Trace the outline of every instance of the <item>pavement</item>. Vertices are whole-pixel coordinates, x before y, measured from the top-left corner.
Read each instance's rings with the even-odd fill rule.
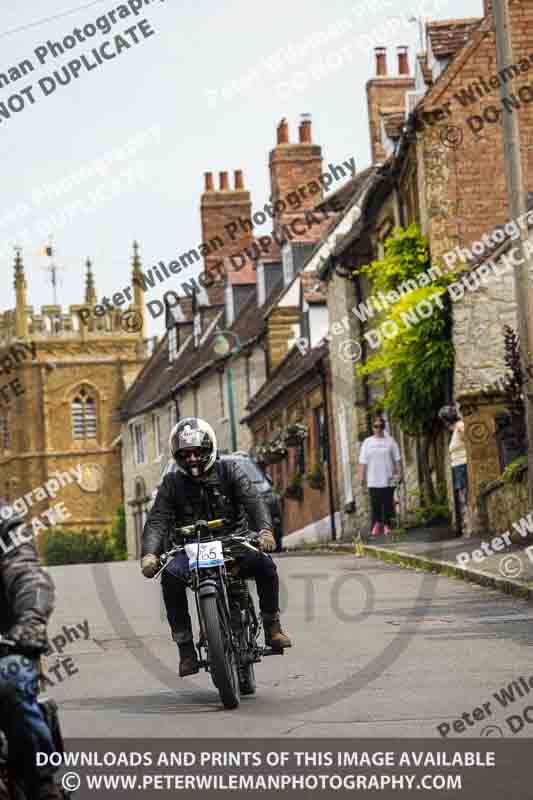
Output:
[[[225,712],[206,672],[184,679],[177,678],[177,650],[169,635],[157,582],[143,579],[136,562],[55,567],[49,569],[57,586],[57,605],[49,631],[58,652],[47,660],[49,694],[58,701],[65,737],[266,737],[287,738],[324,737],[439,737],[450,726],[449,736],[482,736],[489,722],[507,733],[509,711],[495,705],[491,715],[456,733],[452,722],[484,703],[513,680],[531,675],[531,647],[533,643],[533,608],[522,599],[429,572],[409,569],[365,555],[359,558],[340,549],[324,557],[316,552],[276,556],[281,579],[282,619],[295,644],[284,656],[269,657],[257,666],[257,695],[243,698],[239,709]],[[516,734],[527,736],[529,723]],[[379,543],[371,547],[386,552]]]
[[[381,536],[360,541],[358,548],[360,552],[384,561],[469,581],[533,602],[533,541],[531,537],[523,538],[518,534],[513,533],[513,541],[499,538],[499,551],[495,550],[493,544],[495,537],[458,537],[446,528],[442,529],[414,529],[399,538]],[[354,545],[342,542],[329,544],[331,552],[354,552]]]

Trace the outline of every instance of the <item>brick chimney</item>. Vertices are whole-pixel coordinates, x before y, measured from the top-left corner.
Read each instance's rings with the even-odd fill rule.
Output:
[[[385,161],[387,157],[381,142],[381,136],[380,113],[381,109],[395,107],[405,107],[405,93],[414,89],[415,85],[415,78],[409,76],[409,68],[407,47],[398,47],[398,59],[399,75],[393,77],[387,73],[386,47],[375,47],[376,76],[368,81],[366,87],[372,162],[376,163]]]
[[[251,214],[251,199],[250,192],[245,190],[242,170],[236,170],[234,174],[235,186],[231,189],[228,171],[219,172],[219,189],[214,189],[212,173],[206,173],[205,190],[201,198],[202,240],[207,250],[204,257],[204,269],[217,277],[211,285],[205,285],[210,304],[218,304],[223,302],[223,270],[215,268],[218,262],[229,256],[235,256],[235,262],[226,268],[239,268],[241,259],[237,257],[245,247],[251,247],[253,240]]]
[[[398,60],[398,71],[399,75],[410,75],[410,71],[408,57],[408,46],[397,46]]]
[[[278,209],[274,208],[274,225],[275,231],[295,217],[301,217],[304,210],[314,207],[321,198],[321,194],[310,195],[306,192],[300,199],[302,203],[298,209],[295,202],[292,207],[286,196],[313,182],[318,180],[322,171],[322,148],[312,142],[312,123],[309,114],[303,114],[299,127],[299,142],[290,143],[288,123],[283,118],[277,128],[277,145],[270,153],[269,163],[270,171],[272,205],[278,204]]]
[[[376,69],[376,75],[382,77],[388,75],[387,66],[387,52],[385,47],[375,47]]]

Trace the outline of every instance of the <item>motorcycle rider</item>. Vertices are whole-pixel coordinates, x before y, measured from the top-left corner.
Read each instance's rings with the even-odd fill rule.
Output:
[[[208,423],[198,418],[184,418],[173,427],[169,439],[170,452],[176,462],[177,470],[165,476],[143,530],[141,568],[144,576],[151,579],[159,569],[159,556],[167,549],[169,536],[176,525],[181,527],[197,521],[224,518],[233,532],[244,533],[248,531],[247,515],[254,530],[259,532],[257,543],[262,550],[273,551],[276,545],[272,532],[272,524],[267,506],[236,461],[217,459],[217,445],[215,433]],[[171,561],[162,574],[162,591],[173,639],[178,645],[180,659],[179,673],[181,677],[197,673],[200,667],[194,645],[184,578],[189,568],[187,555],[181,553]],[[239,575],[244,578],[255,578],[267,644],[279,648],[291,647],[291,640],[281,628],[279,610],[279,581],[276,566],[271,557],[264,554],[248,551],[239,561]]]
[[[36,765],[36,753],[40,751],[51,755],[55,750],[52,735],[37,701],[38,672],[36,659],[48,649],[46,626],[54,606],[54,587],[51,577],[40,565],[32,538],[33,532],[0,497],[0,635],[16,643],[15,650],[0,647],[0,724],[8,743],[8,768],[10,776],[28,799],[51,800],[64,797],[53,780],[54,767]]]

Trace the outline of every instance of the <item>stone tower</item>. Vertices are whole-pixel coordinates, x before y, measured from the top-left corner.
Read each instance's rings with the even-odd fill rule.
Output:
[[[0,312],[0,495],[17,504],[18,510],[26,513],[25,520],[40,519],[33,529],[37,532],[54,523],[75,531],[84,527],[100,530],[109,529],[118,506],[123,503],[119,443],[120,425],[113,419],[113,411],[146,360],[143,336],[144,314],[142,294],[134,297],[134,304],[129,310],[139,321],[137,325],[125,324],[125,309],[98,307],[91,261],[87,260],[84,302],[65,311],[58,305],[41,306],[40,313],[27,304],[27,286],[21,252],[17,250],[14,267],[15,309]],[[50,511],[56,503],[63,503],[68,515],[64,520]],[[140,269],[139,249],[135,245],[132,276]]]

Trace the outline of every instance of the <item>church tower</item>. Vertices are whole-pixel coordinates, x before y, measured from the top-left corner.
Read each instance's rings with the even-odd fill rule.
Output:
[[[130,308],[108,308],[98,304],[92,261],[85,261],[85,301],[64,311],[59,305],[42,306],[39,311],[27,305],[27,290],[22,253],[17,249],[14,265],[15,309],[0,312],[0,494],[12,503],[18,500],[17,507],[37,533],[55,523],[68,530],[109,530],[117,510],[123,501],[120,456],[120,425],[112,415],[125,391],[133,382],[146,360],[143,295],[134,289],[134,302]],[[133,273],[140,268],[139,247],[134,243]],[[132,313],[142,318],[142,325],[125,324]]]

